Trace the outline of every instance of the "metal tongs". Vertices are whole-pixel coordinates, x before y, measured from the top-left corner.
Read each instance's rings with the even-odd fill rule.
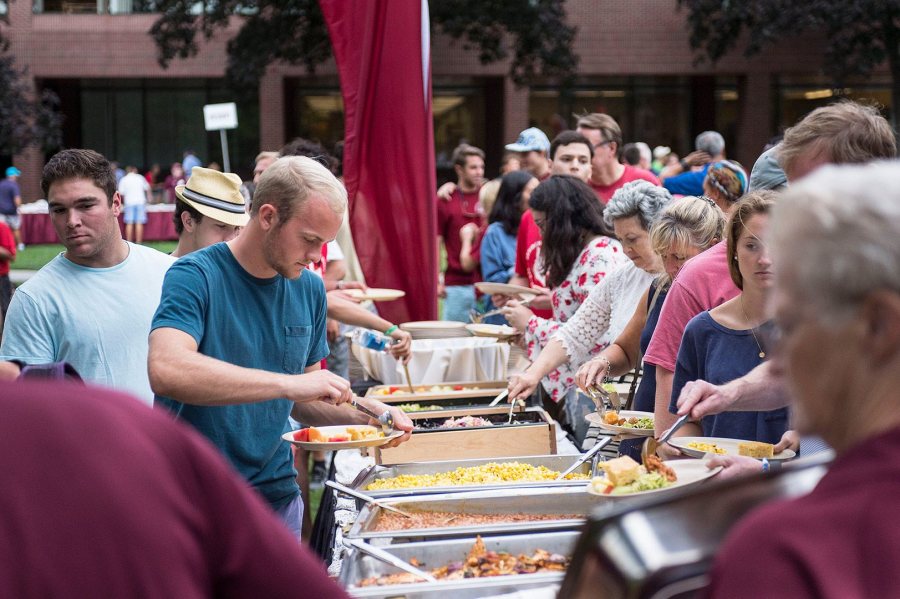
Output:
[[[677,419],[674,424],[657,438],[649,437],[644,441],[641,451],[642,462],[646,462],[646,459],[650,456],[655,455],[659,446],[669,441],[675,432],[688,422],[689,415],[685,414]]]
[[[585,453],[575,462],[558,476],[555,480],[561,480],[574,471],[582,464],[593,457],[596,454],[604,447],[611,442],[612,437],[605,437],[598,441],[590,450]]]
[[[332,480],[328,480],[325,484],[339,492],[362,500],[369,504],[377,506],[385,510],[393,512],[408,518],[414,517],[407,512],[395,507],[383,503],[368,495],[358,491]]]
[[[394,566],[402,570],[426,581],[435,583],[439,581],[430,574],[377,547],[358,539],[350,539],[344,538],[343,543],[347,546],[352,547],[374,558]]]
[[[485,318],[496,315],[501,314],[504,308],[498,308],[482,314],[480,314],[473,310],[469,312],[470,319],[473,324],[479,324],[483,322]],[[519,303],[518,306],[528,307],[536,296],[534,296]]]
[[[373,410],[361,404],[356,400],[360,399],[354,396],[350,402],[351,406],[378,421],[385,436],[388,436],[393,433],[395,429],[394,425],[393,418],[389,411],[385,411],[380,415]]]
[[[600,413],[603,414],[608,410],[614,410],[610,394],[600,385],[591,384],[584,391],[593,402]]]

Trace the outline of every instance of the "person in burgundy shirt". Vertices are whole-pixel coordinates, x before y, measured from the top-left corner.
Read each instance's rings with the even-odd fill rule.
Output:
[[[628,182],[640,179],[646,180],[656,185],[660,184],[658,178],[650,171],[621,163],[622,135],[619,125],[611,116],[601,113],[590,113],[578,117],[576,130],[587,138],[593,146],[592,173],[588,182],[601,202],[605,205],[615,192]]]
[[[72,598],[93,597],[195,598],[214,597],[347,597],[343,590],[329,580],[321,563],[297,542],[258,497],[203,437],[165,415],[115,391],[63,382],[0,382],[0,464],[4,482],[0,496],[0,596]]]
[[[900,331],[900,203],[884,199],[900,197],[900,166],[891,161],[860,166],[824,167],[788,189],[773,211],[770,242],[776,265],[774,297],[775,320],[781,333],[769,368],[787,383],[801,433],[818,435],[834,449],[836,458],[816,489],[802,498],[767,505],[752,512],[730,532],[713,566],[709,596],[715,598],[786,597],[799,598],[900,597],[900,526],[895,512],[900,498]]]
[[[478,148],[467,144],[462,144],[453,151],[453,161],[458,183],[447,201],[436,198],[438,243],[443,242],[446,251],[447,265],[445,272],[439,274],[439,296],[444,297],[443,320],[469,322],[471,310],[475,309],[475,294],[474,285],[477,274],[473,271],[467,272],[462,266],[460,260],[460,251],[462,247],[460,232],[466,224],[474,223],[480,227],[485,217],[479,201],[479,192],[484,178],[484,152]]]

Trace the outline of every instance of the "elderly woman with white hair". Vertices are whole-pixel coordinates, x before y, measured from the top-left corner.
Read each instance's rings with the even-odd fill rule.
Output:
[[[793,401],[795,424],[802,434],[820,435],[837,454],[828,471],[810,494],[790,501],[762,506],[736,525],[719,551],[712,573],[709,596],[735,598],[786,596],[797,598],[834,597],[900,596],[900,574],[895,566],[900,557],[900,523],[895,515],[900,496],[900,240],[900,165],[894,162],[860,166],[824,167],[788,189],[773,211],[770,241],[775,263],[774,311],[779,334],[772,357],[771,374],[784,379]]]
[[[629,261],[605,277],[591,291],[578,310],[553,336],[534,363],[524,372],[511,378],[509,385],[511,401],[530,395],[545,377],[565,383],[567,391],[574,385],[574,373],[580,365],[601,351],[622,332],[654,277],[663,270],[662,260],[653,250],[649,240],[649,231],[653,222],[671,199],[671,195],[664,189],[646,181],[641,180],[628,183],[614,194],[604,211],[604,220],[613,227]],[[574,415],[577,410],[575,394],[571,393],[567,397],[567,413]],[[576,432],[582,428],[583,418],[576,417],[569,422]]]

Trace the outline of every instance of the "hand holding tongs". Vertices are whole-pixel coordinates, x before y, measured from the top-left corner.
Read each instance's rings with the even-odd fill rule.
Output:
[[[485,318],[496,315],[501,314],[504,308],[498,308],[482,314],[472,311],[470,313],[470,320],[475,324],[481,323]],[[529,298],[529,299],[522,301],[518,304],[519,306],[528,307],[534,299],[534,297]]]
[[[641,452],[642,462],[646,461],[646,458],[655,454],[659,446],[669,441],[673,434],[688,421],[689,414],[685,414],[677,419],[674,424],[657,438],[649,437],[644,441]]]
[[[379,415],[379,414],[358,402],[359,398],[355,396],[350,401],[351,406],[378,421],[385,436],[388,436],[393,433],[395,429],[392,415],[388,410]]]

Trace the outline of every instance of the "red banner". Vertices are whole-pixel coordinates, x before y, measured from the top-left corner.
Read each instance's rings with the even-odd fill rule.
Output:
[[[331,38],[341,82],[345,116],[344,176],[350,199],[350,222],[355,244],[368,286],[404,289],[408,295],[400,300],[379,304],[379,312],[393,322],[436,318],[436,260],[435,169],[431,99],[430,48],[427,0],[319,0]]]

